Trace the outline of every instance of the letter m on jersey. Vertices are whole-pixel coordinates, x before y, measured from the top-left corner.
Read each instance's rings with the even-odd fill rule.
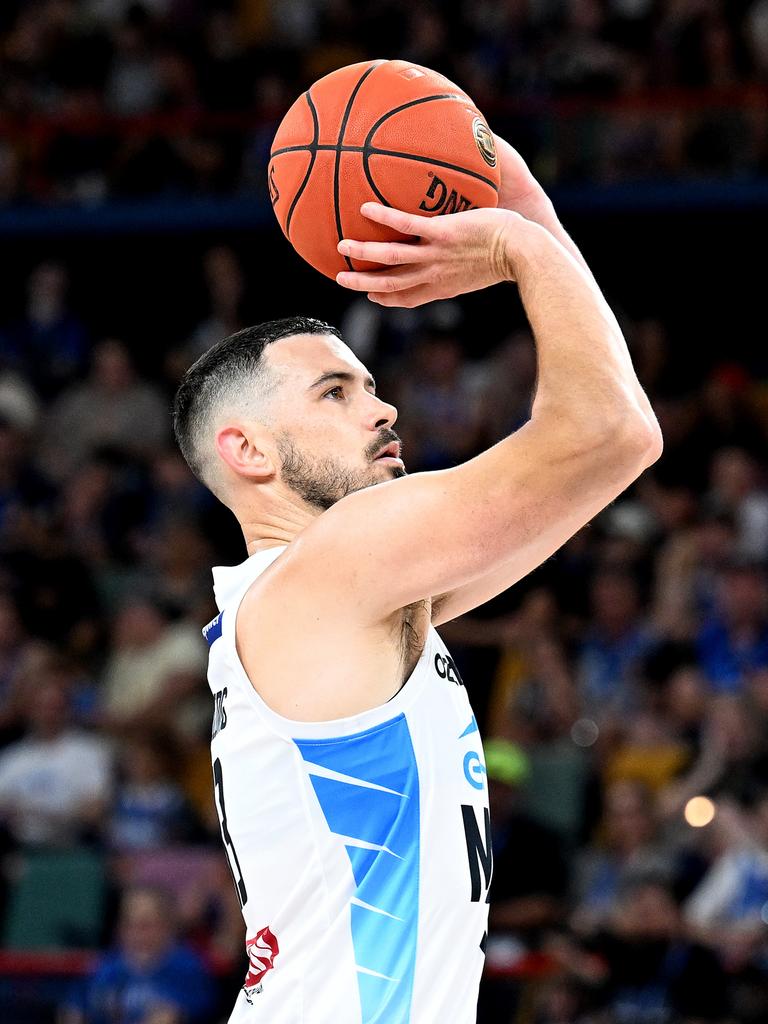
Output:
[[[489,808],[484,807],[484,839],[480,833],[475,808],[471,805],[461,805],[471,882],[471,902],[480,902],[482,895],[486,894],[485,902],[490,902],[489,893],[493,867],[493,854],[491,840]]]

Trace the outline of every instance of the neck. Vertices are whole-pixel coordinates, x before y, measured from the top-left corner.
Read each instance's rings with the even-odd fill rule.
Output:
[[[244,516],[238,516],[249,556],[258,552],[278,546],[287,545],[318,517],[321,513],[310,508],[291,505],[266,514],[262,511],[255,514],[253,510]]]

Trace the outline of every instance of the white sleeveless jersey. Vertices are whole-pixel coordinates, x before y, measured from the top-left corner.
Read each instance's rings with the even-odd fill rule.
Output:
[[[478,988],[483,964],[492,860],[485,766],[478,728],[458,670],[432,626],[418,664],[400,691],[385,704],[355,716],[322,723],[293,722],[272,711],[253,689],[235,650],[235,617],[244,593],[284,548],[256,553],[239,566],[214,569],[214,589],[220,613],[203,631],[210,646],[209,681],[215,699],[212,746],[215,797],[225,846],[245,920],[249,970],[229,1024],[468,1024],[475,1023]],[[301,636],[281,635],[274,643],[303,643]]]

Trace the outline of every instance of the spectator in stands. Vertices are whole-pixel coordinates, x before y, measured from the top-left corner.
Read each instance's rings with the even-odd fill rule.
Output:
[[[44,513],[53,498],[53,490],[48,481],[36,471],[29,457],[28,436],[14,424],[0,416],[0,548],[7,551],[24,542],[25,536],[31,528],[34,516]]]
[[[524,783],[529,771],[528,759],[520,748],[505,740],[492,738],[484,744],[491,813],[493,823],[494,881],[491,892],[490,929],[491,939],[511,932],[528,946],[536,946],[542,930],[559,922],[562,911],[562,900],[567,889],[567,872],[562,841],[554,831],[537,821],[523,808]]]
[[[38,266],[30,275],[27,288],[27,305],[24,317],[0,330],[0,361],[17,370],[32,383],[42,398],[49,400],[75,379],[84,366],[87,354],[87,333],[82,321],[70,310],[67,303],[68,277],[65,268],[58,263],[46,262]]]
[[[622,780],[613,783],[606,791],[604,820],[596,842],[587,847],[578,858],[573,896],[575,909],[572,923],[578,932],[589,933],[607,925],[620,894],[631,878],[654,871],[671,879],[674,863],[671,851],[666,848],[660,837],[653,796],[649,788],[641,782]]]
[[[752,958],[768,954],[765,916],[768,905],[768,790],[764,790],[749,808],[744,808],[732,801],[719,801],[714,821],[709,828],[710,844],[714,857],[711,867],[685,904],[685,915],[698,938],[717,950],[732,968],[740,968]]]
[[[198,734],[202,722],[210,721],[210,699],[202,685],[207,661],[205,644],[198,628],[183,620],[172,622],[156,602],[136,595],[115,615],[112,634],[113,648],[104,670],[104,695],[103,710],[106,726],[122,731],[136,725],[165,726],[188,736]]]
[[[121,852],[156,848],[186,841],[193,834],[195,825],[190,808],[179,785],[175,782],[173,767],[178,757],[172,737],[166,733],[142,728],[125,738],[120,744],[118,760],[118,776],[106,825],[106,832],[109,846]]]
[[[226,246],[215,246],[207,251],[203,258],[203,265],[208,308],[205,317],[195,328],[185,343],[169,353],[166,362],[167,372],[174,385],[178,383],[186,369],[201,355],[215,343],[245,327],[243,312],[245,285],[242,268],[234,251]]]
[[[748,562],[734,562],[720,574],[717,593],[717,608],[701,628],[698,637],[698,655],[705,674],[716,691],[738,693],[743,689],[746,673],[768,666],[768,593],[764,571],[759,565]]]
[[[17,606],[11,594],[0,592],[0,749],[12,740],[18,739],[22,731],[23,715],[23,704],[20,691],[20,682],[30,644],[29,639],[21,622]]]
[[[638,686],[638,674],[641,661],[650,649],[653,641],[651,630],[642,615],[638,582],[631,574],[619,569],[603,569],[596,575],[590,587],[591,603],[590,619],[579,655],[578,678],[585,705],[596,720],[623,714],[637,707],[640,697]]]
[[[195,621],[208,621],[217,613],[212,605],[211,588],[211,576],[212,552],[199,527],[192,521],[178,520],[151,534],[144,556],[150,567],[143,576],[160,602],[175,614],[187,617]]]
[[[554,830],[536,820],[524,807],[524,785],[530,770],[529,760],[521,748],[503,739],[493,738],[484,743],[492,826],[493,860],[493,879],[491,887],[487,953],[489,966],[498,969],[518,967],[529,951],[538,949],[548,930],[560,923],[563,907],[562,901],[567,889],[567,871],[563,842]],[[520,979],[502,976],[488,980],[483,989],[479,1006],[479,1019],[487,1024],[506,1024],[516,1011],[520,997]]]
[[[31,681],[23,694],[27,734],[0,753],[0,821],[15,842],[25,846],[62,846],[71,844],[94,832],[105,810],[111,782],[110,758],[107,745],[102,737],[91,735],[71,727],[68,696],[61,684],[43,674]]]
[[[479,396],[474,389],[454,326],[428,328],[417,349],[417,365],[403,382],[398,400],[405,449],[415,469],[432,470],[455,465],[475,453],[480,438],[481,422]]]
[[[210,1024],[215,998],[213,982],[204,962],[187,946],[176,940],[176,916],[173,904],[163,892],[151,889],[132,889],[123,895],[119,921],[116,947],[104,956],[94,972],[65,1002],[60,1018],[61,1024],[110,1024],[117,1019],[123,1024]]]
[[[768,557],[768,494],[764,489],[759,466],[752,455],[740,448],[721,448],[715,455],[712,462],[709,491],[707,499],[712,508],[730,514],[736,531],[735,555],[758,562]],[[754,422],[744,429],[753,439],[758,436]],[[724,435],[725,427],[718,423],[719,437]]]
[[[679,908],[666,881],[652,876],[640,876],[624,888],[605,928],[582,947],[595,961],[571,950],[567,960],[576,975],[600,988],[599,999],[611,1024],[673,1024],[698,1021],[724,1022],[729,1012],[725,974],[717,958],[706,948],[686,939]]]
[[[126,346],[118,340],[108,339],[97,345],[93,352],[90,375],[86,382],[72,387],[62,394],[52,407],[45,423],[40,451],[41,463],[51,478],[60,482],[98,449],[108,446],[128,455],[147,456],[168,437],[166,405],[157,387],[139,377]],[[67,439],[66,445],[61,444],[62,437]]]

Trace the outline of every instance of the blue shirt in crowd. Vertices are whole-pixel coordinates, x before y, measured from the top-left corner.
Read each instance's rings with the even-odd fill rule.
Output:
[[[88,1024],[143,1024],[156,1008],[170,1006],[179,1012],[185,1024],[208,1024],[215,1002],[214,985],[207,969],[200,957],[187,947],[175,946],[152,968],[146,971],[137,970],[119,950],[112,951],[103,958],[93,975],[78,986],[69,1001],[69,1006],[80,1011]]]
[[[737,642],[725,624],[719,618],[714,618],[700,630],[697,642],[697,651],[701,667],[716,691],[731,693],[739,691],[743,685],[745,675],[757,669],[768,667],[768,628],[763,629],[749,642]]]

